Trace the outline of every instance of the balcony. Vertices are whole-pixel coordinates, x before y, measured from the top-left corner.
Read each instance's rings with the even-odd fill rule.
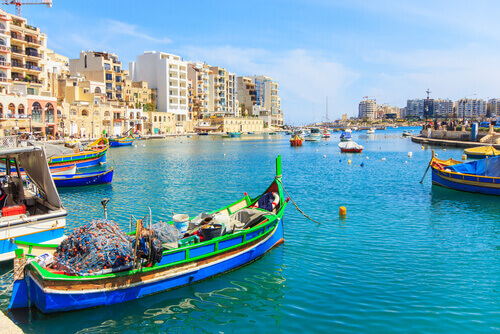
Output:
[[[7,46],[1,45],[0,46],[0,52],[6,53],[10,53],[11,52],[11,48]]]
[[[4,77],[0,77],[0,83],[11,83],[12,80]]]
[[[37,46],[41,45],[41,42],[33,38],[27,37],[26,36],[25,41],[29,44],[37,45]]]
[[[11,33],[11,42],[17,42],[25,44],[26,42],[23,37],[22,35]]]
[[[4,29],[0,29],[0,34],[6,36],[10,36],[10,35],[9,31],[8,31]]]
[[[42,70],[42,68],[41,67],[29,64],[26,64],[25,67],[27,69],[30,71],[34,71],[41,72]]]
[[[10,19],[7,15],[1,14],[0,16],[0,20],[5,21],[10,21]]]
[[[37,31],[37,27],[35,27],[27,24],[24,26],[28,29],[35,31]]]
[[[11,66],[15,68],[25,68],[25,65],[21,63],[15,62],[13,62]]]
[[[10,68],[11,65],[10,62],[2,61],[0,61],[0,68]]]
[[[25,51],[25,53],[28,57],[41,58],[41,56],[38,52],[30,51],[26,50],[28,51]]]

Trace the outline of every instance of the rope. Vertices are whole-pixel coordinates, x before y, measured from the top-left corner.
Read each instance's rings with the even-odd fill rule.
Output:
[[[318,221],[313,219],[307,215],[307,214],[303,212],[293,200],[292,198],[286,190],[283,185],[281,180],[278,178],[275,179],[280,183],[282,188],[290,199],[290,200],[297,210],[306,218],[320,225],[322,224],[322,223]]]
[[[14,269],[13,269],[6,273],[0,276],[1,279],[5,278],[3,277],[13,272],[13,277],[15,277],[18,273],[19,271],[24,270],[28,262],[25,263],[25,264],[21,266],[14,272]],[[15,282],[14,280],[3,290],[5,291],[0,292],[0,296],[4,295],[5,294],[10,291]]]

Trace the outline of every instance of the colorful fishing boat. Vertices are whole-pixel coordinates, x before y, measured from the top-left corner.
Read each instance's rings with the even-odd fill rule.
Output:
[[[331,133],[327,130],[326,129],[323,131],[322,138],[327,139],[331,137]]]
[[[241,133],[239,132],[230,132],[229,135],[231,138],[237,137],[241,137]]]
[[[21,275],[16,275],[9,309],[28,307],[33,305],[44,313],[62,312],[108,305],[128,301],[163,292],[200,281],[244,266],[258,259],[273,248],[284,242],[283,214],[289,199],[284,197],[281,174],[281,159],[279,155],[276,161],[276,176],[268,188],[259,196],[252,198],[245,194],[240,200],[207,214],[216,214],[234,220],[234,226],[209,237],[205,224],[199,229],[194,228],[197,232],[202,231],[205,240],[198,243],[194,235],[180,240],[174,245],[163,244],[160,258],[153,261],[149,258],[134,257],[133,267],[122,270],[106,269],[102,272],[91,273],[83,275],[67,274],[41,265],[36,261],[27,261],[20,253],[15,260],[15,271]],[[137,242],[145,231],[138,220],[135,238]],[[47,253],[54,252],[56,247],[46,247]],[[36,245],[28,245],[34,249]],[[20,271],[20,266],[26,266]]]
[[[106,162],[106,154],[109,147],[109,141],[105,138],[99,138],[99,139],[85,146],[81,151],[67,148],[60,146],[37,142],[28,142],[30,146],[44,147],[46,152],[48,165],[51,167],[55,166],[62,167],[60,166],[76,165],[77,168],[82,168],[96,166]]]
[[[293,146],[302,146],[303,144],[304,139],[302,138],[297,134],[295,134],[290,140],[290,145]]]
[[[340,142],[338,145],[342,153],[362,153],[362,151],[364,148],[363,146],[358,144],[353,141],[347,141],[343,142]]]
[[[128,134],[130,135],[115,138],[111,138],[109,139],[109,143],[110,147],[129,146],[131,146],[132,145],[135,138],[132,134]]]
[[[112,182],[114,170],[112,166],[111,168],[105,171],[83,173],[79,173],[71,175],[61,175],[53,176],[54,184],[55,182],[56,187],[75,187],[95,185],[108,184]]]
[[[484,146],[469,148],[464,150],[464,152],[467,156],[467,158],[476,159],[482,159],[486,157],[491,157],[500,156],[500,150],[495,149],[492,144],[488,146]]]
[[[61,241],[63,237],[63,232],[66,222],[67,213],[62,204],[48,167],[44,150],[39,147],[30,146],[0,150],[0,160],[5,168],[0,174],[0,206],[1,210],[0,225],[0,261],[6,261],[14,258],[14,251],[18,248],[13,240],[20,241],[42,243],[56,243]],[[22,164],[29,180],[23,183],[20,164]]]
[[[500,156],[473,161],[464,163],[453,159],[443,160],[436,158],[433,153],[433,157],[430,163],[432,170],[432,184],[462,191],[492,195],[500,195]]]

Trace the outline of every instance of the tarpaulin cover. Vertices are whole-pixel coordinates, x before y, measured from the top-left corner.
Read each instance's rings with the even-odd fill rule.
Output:
[[[341,142],[338,144],[339,148],[346,149],[363,149],[365,148],[361,145],[360,145],[353,141],[349,141],[345,142]]]
[[[39,147],[44,147],[45,149],[47,159],[49,159],[55,157],[66,155],[70,155],[75,153],[74,149],[68,148],[60,145],[56,145],[40,142],[32,141],[28,141],[29,145]]]
[[[496,156],[498,157],[489,158],[455,165],[446,167],[446,170],[450,170],[459,173],[476,175],[481,176],[500,177],[500,156]]]

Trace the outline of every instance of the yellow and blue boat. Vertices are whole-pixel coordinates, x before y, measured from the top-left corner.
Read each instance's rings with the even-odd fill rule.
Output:
[[[84,147],[83,151],[78,151],[70,154],[58,155],[48,158],[47,162],[49,167],[60,166],[76,165],[77,168],[90,167],[105,163],[106,159],[106,153],[109,147],[109,143],[108,139],[104,138],[99,138],[99,139],[91,143]]]
[[[500,156],[500,150],[495,149],[492,144],[488,146],[482,146],[465,149],[464,152],[467,156],[468,158],[475,159],[482,159],[488,157]]]
[[[111,138],[109,141],[110,147],[128,146],[132,145],[132,144],[135,139],[135,137],[131,134],[129,134],[129,135],[116,138]]]
[[[112,182],[114,170],[112,166],[110,169],[104,171],[83,173],[78,173],[71,175],[61,175],[53,176],[54,182],[57,188],[64,187],[76,187],[93,185],[108,184]]]
[[[453,159],[443,160],[433,157],[430,163],[432,170],[432,184],[444,187],[462,191],[485,194],[492,195],[500,195],[500,156],[483,159],[464,163]]]

